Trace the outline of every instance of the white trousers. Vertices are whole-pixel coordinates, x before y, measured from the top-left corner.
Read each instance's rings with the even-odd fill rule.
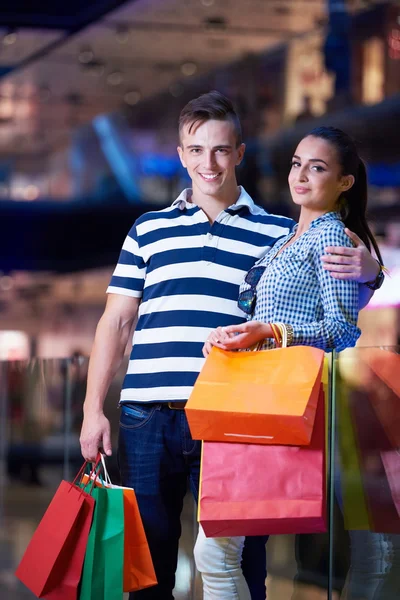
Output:
[[[245,537],[206,538],[203,529],[200,524],[199,531],[194,550],[194,555],[197,569],[201,573],[203,584],[203,600],[251,600],[250,592],[241,568],[241,560]]]

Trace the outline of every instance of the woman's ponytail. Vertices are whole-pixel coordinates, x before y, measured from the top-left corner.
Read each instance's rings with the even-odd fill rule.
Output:
[[[342,219],[346,226],[355,233],[356,233],[370,251],[372,246],[380,263],[382,264],[382,258],[376,241],[369,227],[366,216],[367,208],[368,189],[366,168],[364,163],[359,156],[356,146],[352,138],[341,130],[333,127],[319,127],[312,130],[308,135],[315,137],[324,139],[335,147],[339,161],[342,167],[342,175],[354,175],[354,184],[348,191],[343,194],[339,200],[339,210]]]

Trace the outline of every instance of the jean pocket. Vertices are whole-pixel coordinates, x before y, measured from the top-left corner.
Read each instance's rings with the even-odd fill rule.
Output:
[[[155,412],[159,407],[159,405],[155,404],[139,406],[141,405],[126,405],[122,404],[119,425],[125,429],[136,429],[145,425],[151,420]]]

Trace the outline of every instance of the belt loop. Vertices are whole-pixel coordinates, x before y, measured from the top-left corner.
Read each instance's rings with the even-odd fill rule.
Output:
[[[168,402],[168,407],[173,410],[184,410],[186,403],[186,401],[174,401],[172,402]]]

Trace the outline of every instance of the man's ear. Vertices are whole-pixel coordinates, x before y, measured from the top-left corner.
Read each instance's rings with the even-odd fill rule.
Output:
[[[340,186],[341,191],[343,192],[347,191],[353,186],[355,181],[355,177],[352,175],[344,175],[346,176],[342,176]]]
[[[242,143],[238,148],[238,158],[236,163],[236,167],[237,166],[242,162],[244,155],[246,147],[244,143]]]
[[[178,144],[177,150],[180,160],[184,168],[187,168],[184,160],[183,153],[183,148],[179,145]]]

